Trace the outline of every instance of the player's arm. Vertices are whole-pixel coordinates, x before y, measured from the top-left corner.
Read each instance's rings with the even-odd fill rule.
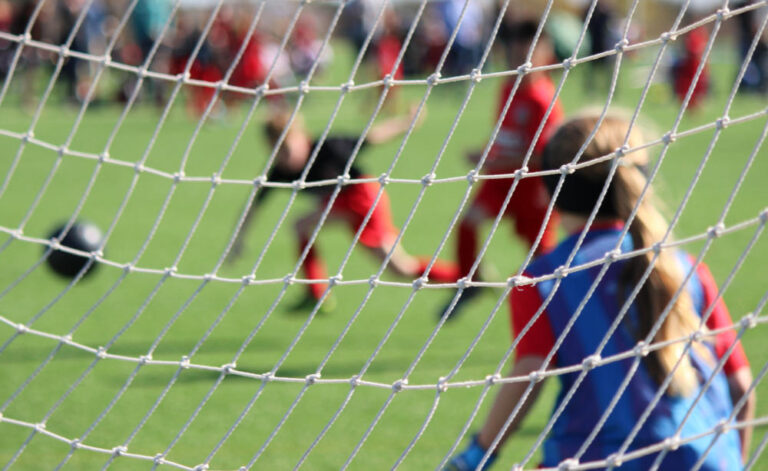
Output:
[[[417,106],[412,106],[408,114],[388,119],[371,127],[366,138],[367,142],[374,145],[384,143],[393,139],[403,134],[410,128],[412,122],[415,129],[419,127],[423,121],[426,115],[426,107],[420,114]]]
[[[731,399],[734,405],[743,399],[745,400],[743,407],[737,412],[736,421],[741,422],[748,421],[754,418],[756,403],[755,390],[749,391],[753,378],[747,357],[734,329],[729,329],[717,334],[715,338],[715,352],[718,358],[722,358],[730,348],[731,352],[725,361],[723,369],[728,381]],[[712,330],[727,328],[734,325],[732,319],[722,296],[718,296],[718,287],[709,269],[704,263],[697,265],[696,272],[703,288],[705,305],[713,307],[706,323],[707,327]],[[748,458],[752,433],[752,427],[744,427],[739,429],[743,461]]]
[[[260,187],[256,192],[252,199],[247,204],[246,213],[239,228],[236,228],[237,232],[235,239],[229,252],[226,257],[227,263],[232,263],[241,257],[245,244],[245,239],[252,222],[257,209],[263,202],[268,194],[270,194],[272,188],[268,187]]]

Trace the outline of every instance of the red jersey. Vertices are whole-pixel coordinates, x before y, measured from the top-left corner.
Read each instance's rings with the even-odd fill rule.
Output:
[[[489,158],[493,160],[507,158],[523,157],[533,141],[537,131],[551,103],[556,100],[547,119],[541,134],[534,146],[534,156],[541,153],[549,137],[562,120],[564,115],[559,99],[555,99],[555,88],[549,77],[545,75],[540,75],[523,81],[514,96],[507,112],[503,119],[501,126],[490,153]],[[511,79],[506,82],[502,88],[498,105],[498,116],[501,116],[507,101],[514,87],[515,79]]]

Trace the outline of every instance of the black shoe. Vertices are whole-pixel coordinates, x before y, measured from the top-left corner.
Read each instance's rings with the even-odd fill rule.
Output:
[[[311,312],[317,304],[319,300],[308,293],[298,301],[287,308],[288,312]],[[329,294],[325,299],[319,308],[318,313],[323,314],[327,314],[335,310],[337,304],[335,296]]]
[[[482,288],[477,286],[465,288],[456,302],[452,310],[450,310],[453,298],[439,311],[438,316],[440,320],[444,318],[448,321],[455,319],[460,313],[462,309],[468,302],[482,293]]]

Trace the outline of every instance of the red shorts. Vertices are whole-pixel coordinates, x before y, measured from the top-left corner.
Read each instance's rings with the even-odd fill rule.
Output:
[[[366,216],[373,205],[381,185],[377,182],[366,182],[347,185],[339,193],[331,209],[330,215],[342,218],[347,221],[354,232],[358,231],[363,224]],[[389,198],[386,192],[382,192],[377,204],[366,224],[363,228],[359,240],[365,247],[378,248],[390,242],[397,236],[398,232],[392,221]]]
[[[532,246],[544,221],[547,209],[550,202],[550,196],[541,178],[533,177],[520,180],[503,214],[514,219],[516,233]],[[471,205],[481,208],[490,216],[495,217],[501,210],[505,199],[514,182],[514,178],[484,180]],[[556,230],[559,219],[557,213],[553,211],[542,237],[538,252],[546,252],[555,247],[557,240],[557,234]]]

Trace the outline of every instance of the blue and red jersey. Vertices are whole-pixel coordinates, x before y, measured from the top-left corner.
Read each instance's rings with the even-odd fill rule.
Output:
[[[569,273],[556,288],[556,279],[513,290],[510,298],[513,335],[517,336],[541,308],[544,299],[553,296],[537,320],[519,341],[516,350],[517,359],[533,355],[545,357],[554,347],[557,338],[564,337],[553,358],[554,367],[578,365],[587,357],[595,354],[623,304],[621,277],[624,261],[613,262],[577,318],[572,318],[604,265]],[[648,447],[674,435],[679,428],[683,439],[715,428],[720,421],[728,419],[733,409],[726,376],[749,364],[733,329],[717,335],[711,348],[713,358],[720,358],[733,343],[738,343],[697,404],[692,404],[700,391],[686,397],[664,394],[651,411],[627,451]],[[575,455],[596,425],[630,372],[634,358],[604,364],[589,371],[557,420],[543,447],[543,465],[549,467]],[[585,453],[580,458],[581,462],[601,460],[618,451],[657,393],[659,387],[642,361],[608,418]],[[723,301],[717,297],[718,289],[707,267],[701,263],[694,269],[689,257],[680,256],[684,273],[694,272],[686,288],[699,316],[711,308],[712,312],[705,324],[710,329],[732,326],[732,321]],[[621,224],[590,229],[570,266],[578,266],[601,258],[616,247],[622,232]],[[739,436],[734,429],[720,436],[706,457],[702,470],[735,470],[742,468]],[[637,309],[633,305],[599,353],[603,358],[633,349],[639,340],[631,327],[637,323]],[[685,444],[666,455],[659,469],[689,469],[702,456],[712,440],[710,435]],[[553,251],[535,260],[525,273],[530,278],[552,273],[566,262],[580,235],[575,234],[565,240]],[[693,348],[690,353],[691,363],[703,379],[711,377],[714,365],[701,359]],[[624,463],[618,470],[647,470],[657,457],[656,453]],[[561,390],[555,405],[556,410],[580,373],[559,375]],[[631,235],[621,240],[620,251],[627,252],[633,250]],[[683,419],[691,408],[690,417]]]

